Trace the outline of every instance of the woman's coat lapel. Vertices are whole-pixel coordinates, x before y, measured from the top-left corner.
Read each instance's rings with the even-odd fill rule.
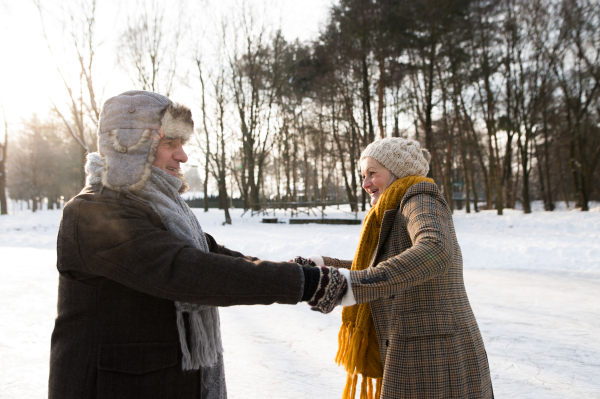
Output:
[[[377,247],[372,257],[370,262],[369,267],[373,267],[374,263],[388,236],[393,227],[396,216],[399,209],[398,208],[394,209],[385,211],[380,230],[379,238]]]

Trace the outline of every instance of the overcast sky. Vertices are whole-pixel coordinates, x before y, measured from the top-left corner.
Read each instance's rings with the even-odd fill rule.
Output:
[[[61,107],[65,104],[66,92],[44,39],[42,31],[40,16],[32,0],[0,1],[0,49],[3,61],[0,65],[0,102],[3,106],[10,126],[17,127],[22,118],[28,118],[32,113],[47,114],[51,98]],[[96,40],[102,43],[97,52],[95,68],[98,74],[96,78],[105,89],[104,99],[135,87],[124,71],[116,65],[114,54],[120,33],[124,30],[128,15],[135,15],[136,1],[100,0],[98,4]],[[272,22],[273,26],[280,26],[287,40],[292,41],[297,38],[303,41],[317,38],[320,27],[326,23],[332,0],[246,0],[261,16]],[[202,22],[191,21],[197,26],[203,24],[209,25],[217,15],[230,13],[233,8],[240,4],[240,0],[183,0],[189,10],[188,17],[203,14],[197,18]],[[67,43],[54,17],[60,14],[60,7],[73,2],[69,0],[41,0],[42,4],[47,10],[46,25],[51,44],[58,55],[57,62],[64,64],[67,60],[60,57],[62,45]],[[3,133],[3,120],[0,129]]]

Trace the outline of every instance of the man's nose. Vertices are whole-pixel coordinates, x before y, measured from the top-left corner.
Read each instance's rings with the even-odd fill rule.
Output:
[[[174,159],[181,163],[186,163],[188,159],[188,157],[183,147],[180,147],[174,154]]]

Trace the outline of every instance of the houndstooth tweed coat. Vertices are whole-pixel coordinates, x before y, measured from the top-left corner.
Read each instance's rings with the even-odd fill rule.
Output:
[[[386,211],[381,226],[378,245],[368,269],[351,272],[351,285],[358,304],[369,302],[371,308],[379,343],[384,372],[381,399],[493,398],[489,367],[481,335],[467,297],[463,280],[462,256],[453,225],[451,210],[435,184],[424,182],[410,187],[396,209]],[[351,262],[323,256],[325,264],[329,266],[350,268]]]

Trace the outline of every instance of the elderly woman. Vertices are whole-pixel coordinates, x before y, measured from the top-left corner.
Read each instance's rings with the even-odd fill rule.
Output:
[[[299,262],[336,268],[349,282],[347,289],[336,291],[337,301],[343,305],[337,362],[345,366],[348,376],[343,398],[355,398],[359,373],[362,377],[360,398],[405,399],[462,398],[493,398],[488,362],[482,339],[464,287],[462,259],[453,224],[452,213],[434,181],[425,177],[429,169],[430,154],[415,141],[398,138],[386,138],[370,144],[361,155],[361,171],[364,178],[363,188],[370,194],[372,207],[365,219],[353,262],[327,257],[295,258]]]

